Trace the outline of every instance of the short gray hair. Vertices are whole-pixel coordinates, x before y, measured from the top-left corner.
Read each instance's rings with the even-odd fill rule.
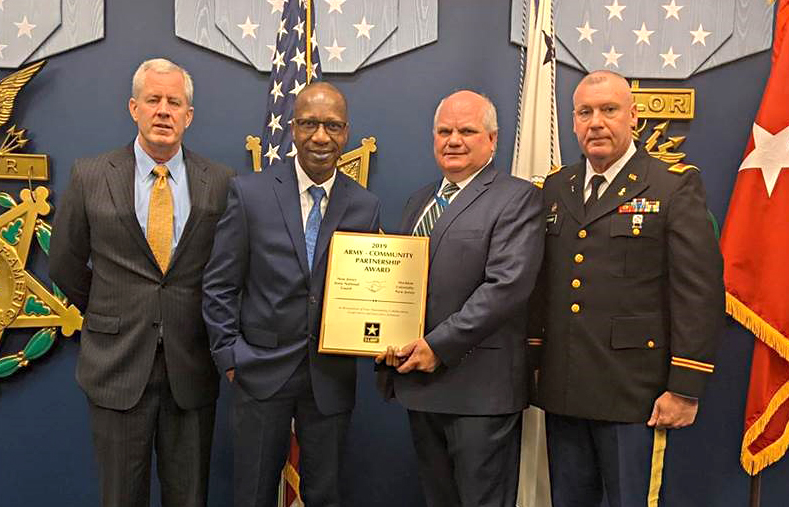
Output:
[[[132,84],[132,96],[137,99],[144,85],[145,73],[150,70],[150,71],[162,74],[177,72],[182,74],[184,81],[184,90],[188,104],[191,106],[193,101],[194,87],[192,79],[190,75],[185,69],[166,59],[162,58],[156,58],[143,61],[133,75]]]
[[[489,98],[483,94],[471,91],[472,90],[466,90],[476,94],[482,98],[486,104],[482,119],[483,126],[488,133],[498,131],[497,116],[497,111],[495,106]],[[436,108],[434,116],[433,128],[435,128],[441,108],[443,105],[447,97],[441,100]],[[455,92],[449,96],[454,95]]]

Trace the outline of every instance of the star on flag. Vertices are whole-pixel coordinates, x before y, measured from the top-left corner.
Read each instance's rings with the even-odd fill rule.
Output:
[[[329,52],[329,61],[336,59],[342,62],[342,52],[346,50],[346,47],[338,46],[337,40],[335,36],[332,46],[327,46],[323,47]]]
[[[604,7],[609,11],[608,20],[610,20],[615,17],[621,21],[623,20],[622,11],[627,7],[624,5],[619,6],[618,0],[614,0],[613,4]]]
[[[604,66],[607,67],[610,65],[614,66],[618,68],[619,67],[618,62],[619,58],[624,54],[620,53],[617,53],[613,45],[608,53],[602,53],[606,60]]]
[[[690,33],[693,37],[692,45],[699,43],[706,46],[706,37],[710,35],[712,32],[704,31],[701,23],[700,22],[698,29],[694,31],[690,31]]]
[[[647,30],[645,23],[643,21],[640,30],[633,30],[633,32],[637,37],[636,44],[645,43],[651,46],[649,38],[654,32],[654,30]]]
[[[356,38],[363,36],[370,40],[370,29],[374,28],[376,25],[368,24],[366,20],[366,16],[364,16],[359,24],[352,24],[357,30],[357,34]]]
[[[683,55],[679,54],[675,54],[673,51],[673,46],[671,46],[667,53],[661,53],[660,55],[663,59],[663,67],[670,66],[676,68],[676,60]]]
[[[671,17],[675,18],[676,20],[680,19],[679,15],[679,11],[685,7],[676,5],[676,0],[671,0],[671,3],[667,5],[662,5],[662,8],[666,10],[666,14],[665,19],[669,19]]]
[[[580,35],[578,41],[579,42],[586,40],[591,44],[593,44],[592,35],[599,30],[590,27],[588,19],[582,27],[576,27]]]
[[[27,16],[25,15],[22,21],[18,22],[14,22],[18,29],[17,37],[24,35],[32,39],[32,31],[37,25],[29,23]]]
[[[748,169],[760,169],[766,186],[768,196],[771,196],[776,183],[782,169],[789,168],[789,125],[774,135],[754,121],[752,132],[754,143],[754,148],[741,163],[738,172]]]
[[[242,24],[237,25],[242,31],[242,39],[248,36],[253,38],[257,38],[255,31],[259,26],[259,24],[253,24],[251,21],[249,16],[247,16],[246,21]]]

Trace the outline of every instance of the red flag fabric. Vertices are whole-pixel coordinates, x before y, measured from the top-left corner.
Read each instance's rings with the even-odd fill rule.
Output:
[[[283,471],[283,475],[285,482],[284,507],[303,507],[299,492],[300,477],[298,472],[299,468],[299,456],[300,452],[297,440],[295,434],[291,432],[290,452],[285,466]]]
[[[789,169],[789,46],[789,0],[781,0],[777,10],[771,72],[735,184],[724,226],[721,244],[723,254],[727,313],[756,335],[745,419],[745,426],[740,461],[747,473],[754,475],[781,458],[789,446],[789,298],[786,291],[789,284],[789,175],[784,169]]]

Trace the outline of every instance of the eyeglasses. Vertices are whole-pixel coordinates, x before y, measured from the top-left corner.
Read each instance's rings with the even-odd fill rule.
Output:
[[[294,123],[306,134],[311,135],[315,133],[320,125],[323,125],[325,131],[330,135],[338,135],[342,133],[347,126],[347,122],[331,120],[322,121],[308,118],[294,118]]]

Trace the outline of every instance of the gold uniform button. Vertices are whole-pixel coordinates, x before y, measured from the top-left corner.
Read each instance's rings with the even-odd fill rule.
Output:
[[[574,313],[579,313],[581,309],[580,305],[576,303],[575,303],[571,305],[571,311]]]
[[[641,231],[641,230],[637,228],[633,228],[632,231],[633,235],[637,236],[640,235]]]
[[[584,257],[583,255],[579,253],[574,256],[574,261],[577,263],[582,263],[584,259]]]
[[[587,232],[585,229],[581,229],[578,233],[578,237],[582,239],[586,238],[587,236]]]
[[[578,288],[581,286],[581,281],[578,279],[573,279],[571,283],[572,287],[577,289]]]
[[[650,348],[650,349],[655,347],[655,342],[652,340],[648,340],[647,343],[647,347]]]

